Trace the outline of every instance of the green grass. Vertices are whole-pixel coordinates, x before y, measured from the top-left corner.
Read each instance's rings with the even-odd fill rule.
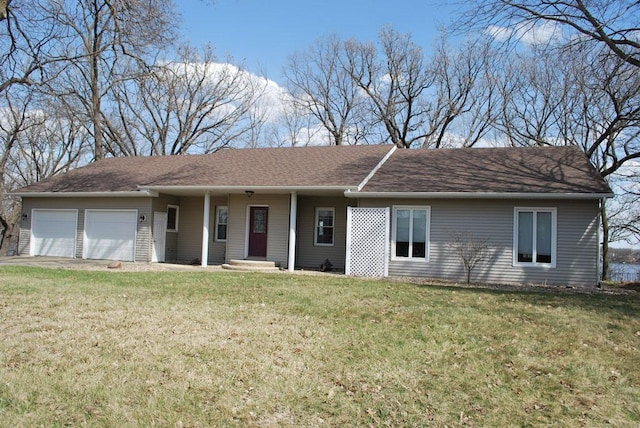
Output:
[[[86,272],[0,267],[0,426],[8,426],[402,426],[639,426],[640,418],[640,298],[632,296],[512,292],[423,286],[397,282],[280,274]]]

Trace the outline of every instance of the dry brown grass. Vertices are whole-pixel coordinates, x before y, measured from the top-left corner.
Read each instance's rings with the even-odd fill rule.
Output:
[[[640,301],[637,297],[556,293],[534,293],[446,288],[344,278],[222,273],[102,273],[0,267],[0,426],[312,426],[375,425],[398,426],[516,426],[539,425],[576,426],[637,426],[640,422]]]

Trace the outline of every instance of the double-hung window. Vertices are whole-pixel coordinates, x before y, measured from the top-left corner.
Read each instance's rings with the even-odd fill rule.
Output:
[[[514,228],[514,264],[519,265],[544,266],[555,267],[556,261],[556,229],[557,217],[555,208],[534,208],[518,207],[515,209]]]
[[[422,206],[397,206],[393,208],[392,231],[392,258],[401,259],[428,260],[429,252],[430,207]]]
[[[318,246],[334,246],[334,234],[335,208],[331,207],[318,207],[315,211],[315,237],[314,244]]]
[[[226,241],[227,239],[228,212],[228,206],[217,206],[216,211],[216,224],[215,241]]]

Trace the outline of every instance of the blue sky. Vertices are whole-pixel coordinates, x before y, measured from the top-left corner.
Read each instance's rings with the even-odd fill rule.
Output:
[[[374,41],[383,25],[389,24],[402,33],[411,32],[415,41],[428,51],[434,43],[438,28],[449,21],[452,7],[445,5],[445,0],[224,0],[182,0],[177,2],[182,18],[182,30],[186,39],[197,47],[209,43],[216,48],[216,53],[221,60],[229,55],[242,64],[250,71],[264,73],[273,80],[280,81],[281,72],[288,56],[309,46],[318,38],[331,34],[337,34],[344,38],[356,38],[362,41]]]

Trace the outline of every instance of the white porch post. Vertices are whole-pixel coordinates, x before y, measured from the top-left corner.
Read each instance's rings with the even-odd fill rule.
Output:
[[[290,215],[289,247],[288,252],[288,271],[293,272],[295,265],[296,238],[297,208],[297,192],[291,192]]]
[[[209,233],[210,211],[210,193],[205,191],[204,200],[203,225],[202,234],[202,242],[201,265],[202,267],[206,267],[207,265],[209,245]]]

